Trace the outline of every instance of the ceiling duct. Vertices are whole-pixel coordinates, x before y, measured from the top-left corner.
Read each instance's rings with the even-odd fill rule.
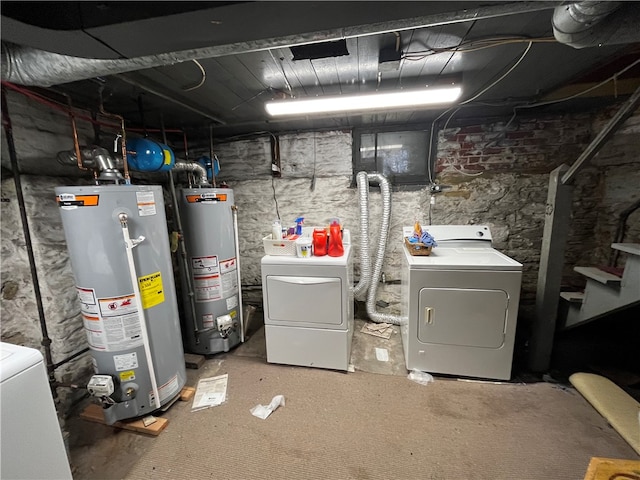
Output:
[[[346,43],[346,39],[342,39],[336,41],[315,43],[295,46],[291,46],[290,49],[293,55],[293,61],[304,60],[311,60],[336,57],[349,55]]]
[[[280,37],[256,40],[238,43],[224,44],[133,58],[113,59],[89,59],[58,54],[12,43],[2,43],[1,73],[2,80],[22,85],[46,87],[104,76],[175,64],[195,59],[210,58],[322,42],[328,42],[363,36],[472,21],[488,18],[497,18],[524,13],[549,9],[552,2],[498,2],[498,4],[457,11],[436,13],[429,15],[345,28],[336,28],[311,33],[287,35]]]
[[[640,21],[640,6],[635,2],[603,1],[583,1],[555,7],[552,21],[554,35],[557,41],[579,49],[587,47],[632,43],[640,41],[640,32],[638,28]]]

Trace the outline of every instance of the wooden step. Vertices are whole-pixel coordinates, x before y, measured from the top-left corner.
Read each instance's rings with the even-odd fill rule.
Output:
[[[622,279],[617,276],[603,271],[596,267],[587,267],[575,266],[574,271],[583,275],[590,279],[594,280],[606,285],[620,285]]]
[[[611,246],[612,249],[615,249],[632,255],[636,255],[640,256],[640,243],[613,243]]]
[[[565,292],[561,292],[560,295],[561,298],[571,303],[576,303],[580,304],[583,303],[585,295],[584,292],[571,292],[567,291]]]

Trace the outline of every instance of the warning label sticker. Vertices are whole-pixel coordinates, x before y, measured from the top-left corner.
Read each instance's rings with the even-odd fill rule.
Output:
[[[230,310],[238,306],[238,300],[237,296],[233,296],[226,299],[226,304],[227,310]]]
[[[94,289],[83,287],[76,287],[81,309],[83,324],[89,345],[95,350],[106,351],[119,351],[137,347],[142,345],[141,326],[138,314],[138,308],[133,294],[110,298],[97,298]]]
[[[120,355],[114,355],[113,360],[114,358],[115,367],[116,371],[122,371],[134,369],[139,366],[136,352],[129,353]]]
[[[162,281],[161,271],[160,273],[159,271],[152,274],[140,277],[138,277],[139,287],[141,296],[142,306],[145,309],[150,308],[162,303],[165,299]]]
[[[204,256],[200,257],[192,257],[192,268],[194,276],[201,275],[208,275],[212,273],[219,273],[220,269],[217,256]]]
[[[107,298],[102,298],[98,299],[99,308],[103,333],[107,351],[116,351],[130,349],[143,345],[141,329],[141,325],[134,294],[117,297]]]
[[[218,300],[222,298],[222,287],[220,275],[212,275],[208,276],[194,276],[194,280],[195,302],[208,302]]]
[[[94,290],[90,288],[80,287],[76,287],[77,294],[79,299],[82,318],[85,332],[89,346],[95,350],[104,351],[108,350],[104,328],[100,315]]]
[[[202,316],[203,324],[203,328],[211,328],[215,325],[214,324],[213,314],[205,314]]]
[[[83,324],[87,338],[87,341],[91,348],[102,351],[106,351],[108,350],[106,342],[106,338],[104,330],[104,326],[101,320],[98,316],[89,316],[82,313]]]
[[[220,275],[220,266],[217,256],[204,256],[200,257],[192,257],[191,261],[194,285],[195,301],[200,303],[218,300],[222,298],[222,281]]]
[[[176,373],[171,379],[164,384],[158,387],[158,390],[161,404],[165,400],[171,398],[178,392],[179,388],[178,374]],[[150,405],[154,405],[154,396],[153,391],[149,391],[149,401]]]
[[[136,197],[139,216],[147,216],[156,215],[156,204],[154,195],[154,191],[136,191]]]
[[[120,379],[122,382],[126,382],[135,380],[135,372],[132,370],[127,370],[129,371],[124,371],[119,374]]]

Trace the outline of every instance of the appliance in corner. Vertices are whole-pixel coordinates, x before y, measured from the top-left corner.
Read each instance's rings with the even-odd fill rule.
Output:
[[[38,350],[2,342],[0,348],[0,437],[2,441],[0,452],[0,471],[2,479],[71,479],[72,477],[66,451],[49,384],[42,354]]]

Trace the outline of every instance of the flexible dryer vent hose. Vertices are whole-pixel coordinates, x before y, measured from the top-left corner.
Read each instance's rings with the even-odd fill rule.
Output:
[[[362,261],[361,278],[365,273],[368,277],[363,282],[362,277],[357,288],[364,288],[368,285],[368,290],[366,300],[366,308],[369,319],[377,323],[388,323],[396,325],[406,324],[407,318],[405,317],[377,312],[375,304],[376,300],[377,286],[381,275],[389,229],[391,208],[391,199],[389,183],[384,174],[360,172],[357,177],[357,181],[360,194],[361,216],[361,258],[366,254],[366,259]],[[367,191],[370,182],[375,182],[380,186],[383,203],[383,213],[374,266],[372,275],[370,270],[368,227],[368,193],[362,193],[363,189]],[[359,287],[364,283],[365,287]]]

